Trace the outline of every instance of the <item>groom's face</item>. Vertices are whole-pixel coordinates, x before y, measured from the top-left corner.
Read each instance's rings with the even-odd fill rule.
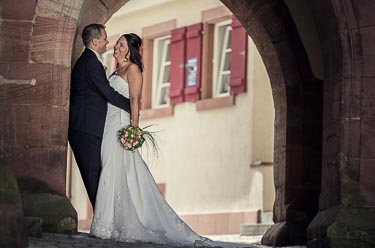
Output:
[[[105,52],[106,52],[106,47],[109,42],[108,43],[106,31],[103,29],[101,29],[101,37],[98,39],[94,38],[93,43],[95,47],[94,47],[97,52],[101,54]]]

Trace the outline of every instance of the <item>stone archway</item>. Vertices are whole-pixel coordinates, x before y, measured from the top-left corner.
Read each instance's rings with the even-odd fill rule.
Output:
[[[375,186],[371,176],[374,172],[374,136],[372,127],[374,123],[374,63],[375,50],[372,41],[375,35],[374,2],[365,1],[354,5],[348,0],[315,1],[308,4],[318,31],[324,65],[324,83],[314,78],[308,58],[293,19],[284,2],[275,0],[221,0],[236,15],[251,35],[261,54],[271,80],[276,111],[275,134],[275,176],[276,200],[274,209],[276,226],[264,236],[262,243],[272,245],[296,244],[305,242],[307,224],[307,238],[311,247],[349,247],[354,244],[365,248],[374,244],[373,237],[374,227],[364,220],[374,218]],[[57,195],[65,195],[65,175],[69,85],[71,62],[77,58],[82,47],[77,35],[87,23],[107,21],[114,12],[125,4],[127,0],[116,1],[108,0],[77,0],[63,3],[45,0],[33,1],[21,1],[3,0],[1,4],[0,45],[0,108],[2,115],[0,122],[0,146],[11,157],[14,170],[19,180],[26,177],[43,183],[41,187],[47,187]],[[31,190],[30,183],[26,188]]]
[[[251,5],[244,1],[228,1],[222,0],[240,20],[256,44],[268,71],[272,86],[276,111],[275,136],[275,171],[276,201],[274,211],[275,220],[277,224],[263,240],[265,244],[276,245],[302,244],[306,242],[306,229],[308,225],[318,211],[318,200],[320,191],[321,157],[321,139],[319,138],[313,143],[305,141],[311,141],[316,137],[320,137],[322,130],[321,124],[322,112],[322,82],[314,77],[310,69],[310,65],[292,18],[285,4],[277,1],[252,1]],[[95,9],[82,9],[77,29],[81,31],[86,24],[94,22],[106,21],[102,19],[92,20],[92,16],[100,17],[100,13]],[[79,36],[77,38],[73,53],[73,62],[78,56],[83,47]],[[109,16],[104,14],[102,18]]]

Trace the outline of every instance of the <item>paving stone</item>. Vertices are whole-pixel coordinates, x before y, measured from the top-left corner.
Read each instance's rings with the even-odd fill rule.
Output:
[[[29,237],[29,248],[42,248],[46,247],[53,248],[84,248],[88,247],[93,248],[105,248],[109,247],[114,248],[172,248],[173,246],[162,245],[158,244],[148,243],[135,243],[117,242],[109,240],[104,240],[91,237],[86,233],[80,233],[73,235],[56,234],[48,233],[43,233],[42,238],[33,237]],[[226,235],[222,236],[212,236],[213,239],[227,242],[231,242],[231,246],[224,246],[227,248],[229,247],[234,248],[238,247],[245,248],[271,248],[268,246],[263,246],[258,244],[254,244],[246,243],[246,240],[238,235]],[[286,248],[307,248],[304,246],[292,246],[290,247],[283,247]],[[254,239],[251,241],[254,242]]]
[[[42,233],[43,227],[42,229],[43,224],[43,220],[42,218],[34,217],[25,217],[25,225],[29,237],[33,236],[34,237],[39,237],[39,239],[42,235]]]

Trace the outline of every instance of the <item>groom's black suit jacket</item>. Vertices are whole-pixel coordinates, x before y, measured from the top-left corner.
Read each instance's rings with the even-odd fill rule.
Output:
[[[111,88],[107,79],[104,68],[100,61],[97,58],[94,52],[86,48],[76,63],[72,71],[71,80],[70,108],[69,125],[69,129],[91,134],[102,138],[107,111],[107,104],[108,102],[130,113],[130,101]]]
[[[94,208],[101,169],[101,146],[107,111],[107,104],[108,102],[130,113],[130,103],[129,99],[124,97],[111,88],[107,79],[103,66],[96,56],[94,52],[86,48],[72,70],[71,81],[69,124],[69,133],[68,138],[89,197]]]

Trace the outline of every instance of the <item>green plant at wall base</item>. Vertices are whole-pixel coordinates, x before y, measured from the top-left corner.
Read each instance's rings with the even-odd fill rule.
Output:
[[[35,217],[39,217],[43,219],[43,232],[51,232],[71,234],[77,232],[77,214],[70,202],[69,199],[64,196],[57,195],[48,193],[37,193],[33,194],[23,195],[24,212],[26,216]]]
[[[355,247],[362,248],[366,248],[375,247],[375,209],[371,208],[363,207],[346,206],[342,206],[342,207],[337,214],[337,219],[327,230],[327,236],[332,247],[349,248]]]

